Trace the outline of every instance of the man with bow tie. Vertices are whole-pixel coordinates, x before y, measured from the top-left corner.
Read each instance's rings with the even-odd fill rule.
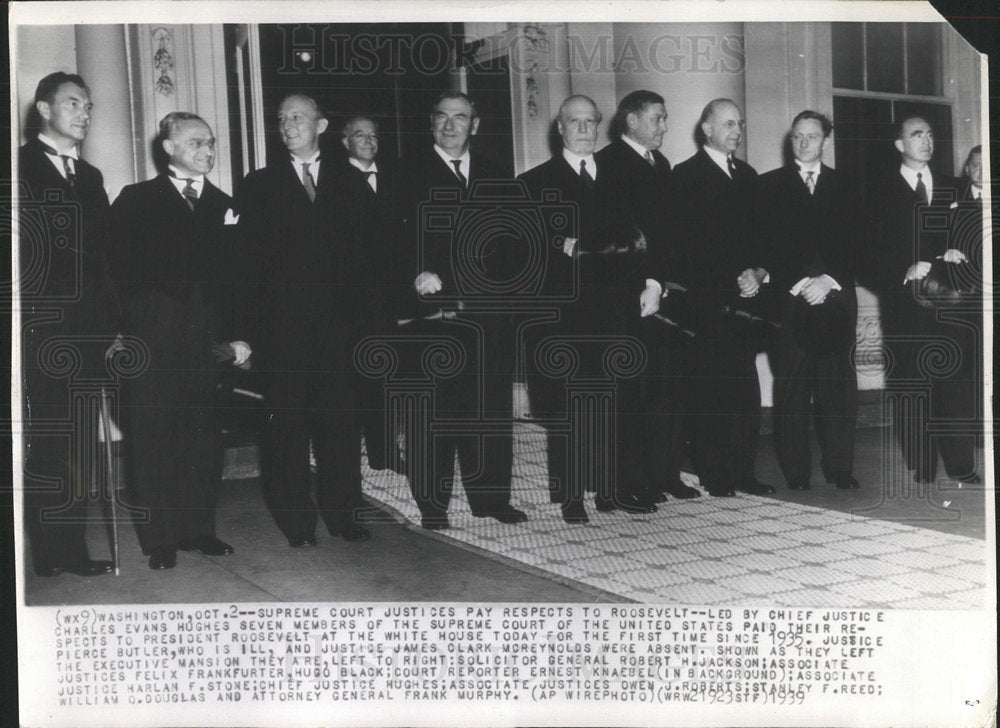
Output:
[[[232,199],[207,180],[215,161],[215,137],[207,122],[189,112],[171,112],[160,121],[157,143],[166,156],[166,170],[154,179],[125,187],[112,206],[112,272],[123,298],[122,332],[142,341],[148,351],[149,369],[127,382],[124,428],[129,450],[129,472],[137,506],[147,511],[137,524],[140,545],[149,558],[149,567],[154,570],[174,568],[178,549],[216,557],[234,553],[231,546],[216,538],[214,520],[216,491],[222,468],[222,452],[213,405],[216,360],[221,354],[241,366],[250,358],[250,348],[244,341],[230,341],[221,315],[230,259],[226,222],[231,213]]]
[[[357,411],[358,380],[351,354],[365,327],[365,316],[359,313],[359,299],[376,299],[373,273],[376,263],[360,247],[355,199],[339,163],[322,150],[319,142],[329,123],[313,98],[295,93],[281,100],[277,116],[279,137],[287,152],[246,177],[241,191],[239,229],[242,254],[253,261],[254,300],[255,336],[255,368],[269,379],[267,395],[272,411],[262,450],[264,496],[276,522],[292,549],[315,545],[317,521],[321,518],[329,534],[351,542],[369,540],[372,534],[356,517],[364,503],[361,493],[360,448],[361,429]],[[310,446],[316,460],[315,501],[311,495]]]
[[[402,276],[399,261],[406,257],[400,247],[405,238],[408,216],[406,192],[408,184],[401,169],[379,157],[380,143],[379,126],[373,118],[361,114],[348,119],[342,127],[341,140],[347,155],[346,162],[339,171],[353,195],[353,199],[344,203],[356,208],[359,228],[359,244],[371,260],[377,261],[385,272],[375,294],[365,306],[358,307],[357,313],[365,318],[364,333],[370,336],[386,335],[394,330],[400,307],[400,298],[406,295],[401,289],[410,288],[399,283]],[[387,431],[385,415],[385,394],[381,381],[362,377],[360,412],[369,467],[376,470],[390,469],[401,471],[400,457],[393,433]]]
[[[852,472],[857,393],[857,377],[853,359],[857,311],[857,301],[854,282],[860,220],[857,185],[821,160],[834,126],[825,115],[806,109],[793,118],[790,141],[795,162],[762,175],[759,180],[760,239],[767,248],[767,267],[775,291],[784,292],[782,326],[775,336],[770,361],[774,374],[775,436],[779,463],[790,490],[810,490],[810,463],[809,439],[811,402],[815,404],[815,421],[825,480],[842,490],[860,487]]]
[[[756,203],[757,172],[735,155],[743,140],[744,126],[742,111],[731,99],[713,99],[704,108],[697,128],[703,142],[695,155],[674,167],[677,236],[684,278],[692,304],[697,334],[693,344],[694,379],[691,386],[695,442],[695,463],[702,486],[714,497],[734,496],[736,489],[756,496],[774,492],[773,487],[756,481],[755,466],[760,424],[760,392],[755,360],[761,345],[754,327],[730,313],[752,303],[752,299],[767,290],[768,272],[763,268],[756,235]]]
[[[20,149],[18,158],[20,219],[19,240],[21,268],[20,285],[23,330],[22,379],[25,423],[24,478],[25,523],[30,540],[33,569],[40,576],[55,576],[66,571],[84,577],[112,572],[112,561],[90,559],[85,540],[89,465],[97,455],[97,440],[84,441],[84,458],[66,435],[45,434],[46,427],[59,422],[71,422],[75,436],[96,431],[97,410],[74,414],[66,378],[47,371],[42,354],[45,344],[65,337],[65,343],[77,349],[84,372],[91,369],[98,380],[106,375],[104,353],[113,338],[117,305],[107,275],[105,253],[109,204],[100,171],[80,157],[80,144],[86,139],[93,112],[89,89],[80,75],[57,72],[46,76],[37,85],[32,112],[38,133]]]
[[[926,283],[941,278],[950,281],[974,278],[976,265],[961,248],[971,251],[956,233],[955,220],[964,187],[958,179],[931,169],[934,150],[934,134],[930,124],[921,116],[909,116],[898,124],[894,145],[900,156],[900,164],[883,179],[869,199],[869,239],[866,244],[868,283],[878,295],[882,332],[888,351],[887,388],[897,395],[893,422],[905,462],[916,483],[932,483],[936,480],[939,453],[949,479],[970,483],[980,482],[975,463],[975,381],[982,380],[982,363],[977,356],[975,337],[983,334],[959,313],[937,303],[926,289]],[[928,430],[933,421],[946,422],[950,432],[933,433]],[[929,402],[924,403],[924,390],[929,384]]]

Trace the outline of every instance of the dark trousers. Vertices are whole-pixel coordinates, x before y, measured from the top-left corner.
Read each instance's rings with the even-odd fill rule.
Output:
[[[815,402],[816,431],[820,446],[822,470],[828,482],[837,471],[852,473],[857,397],[857,376],[853,360],[853,349],[822,355],[809,354],[795,340],[791,331],[785,328],[776,335],[770,359],[774,375],[773,387],[775,439],[780,466],[787,483],[808,481],[811,467],[809,432],[812,409]]]
[[[446,514],[454,485],[456,453],[463,485],[473,513],[487,515],[510,504],[513,453],[512,440],[513,336],[509,322],[499,315],[480,314],[463,316],[446,321],[418,320],[406,325],[404,331],[418,342],[407,356],[407,367],[414,373],[433,381],[430,415],[406,417],[407,473],[414,498],[423,517],[432,519]],[[446,348],[459,358],[451,361],[452,353],[424,357],[435,340],[446,342]]]
[[[710,318],[700,327],[693,346],[693,378],[689,389],[695,437],[695,462],[701,486],[711,491],[735,488],[740,482],[754,478],[760,426],[760,393],[756,362],[760,338],[750,324],[721,316]]]
[[[891,367],[887,373],[889,395],[893,402],[893,422],[907,468],[914,471],[918,479],[928,481],[935,478],[939,452],[949,477],[963,477],[975,472],[975,436],[981,425],[977,417],[977,383],[981,378],[981,351],[974,317],[963,321],[961,314],[949,313],[947,306],[940,309],[922,307],[900,294],[883,307],[883,330],[891,357]],[[944,320],[953,316],[959,320]]]
[[[287,538],[314,534],[319,516],[332,536],[353,522],[356,508],[362,505],[360,460],[360,422],[354,407],[355,378],[348,373],[330,372],[326,374],[277,375],[271,391],[272,414],[265,431],[263,487],[266,502],[279,528]],[[310,442],[316,463],[315,479],[310,472]],[[315,481],[315,502],[311,495]]]
[[[618,393],[622,400],[619,417],[619,476],[620,492],[646,497],[678,482],[684,440],[686,375],[689,367],[691,339],[679,331],[650,316],[639,322],[636,334],[645,344],[648,359],[646,369],[638,377],[623,380]]]
[[[97,410],[72,411],[68,389],[63,382],[46,376],[33,364],[34,347],[26,346],[24,377],[24,446],[23,471],[24,514],[34,567],[38,572],[52,567],[76,564],[89,559],[85,536],[91,459],[99,457],[97,438]],[[82,433],[93,435],[93,440],[82,444],[83,450],[73,447],[72,435]],[[60,434],[45,433],[53,425],[62,425],[71,430]]]
[[[174,547],[180,540],[215,536],[214,511],[222,465],[222,451],[214,409],[215,377],[211,335],[212,313],[195,290],[189,301],[181,302],[161,294],[142,295],[130,303],[131,332],[146,343],[149,353],[149,369],[126,383],[126,401],[123,413],[124,433],[127,446],[129,481],[134,497],[134,505],[145,511],[135,516],[139,542],[145,554],[155,548]]]

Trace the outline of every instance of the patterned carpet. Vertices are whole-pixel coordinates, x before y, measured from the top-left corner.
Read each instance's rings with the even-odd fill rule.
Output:
[[[569,526],[562,521],[559,506],[549,503],[545,474],[545,434],[536,424],[515,424],[513,504],[528,513],[528,523],[512,526],[472,516],[460,484],[456,484],[449,512],[451,529],[427,535],[486,552],[559,580],[582,583],[625,600],[649,603],[791,607],[837,607],[911,609],[981,609],[985,603],[987,581],[985,541],[768,498],[740,494],[734,498],[672,499],[653,514],[638,516],[617,512],[602,514],[587,503],[590,524]],[[390,471],[374,472],[363,464],[364,493],[397,514],[400,519],[419,525],[419,515],[405,478]],[[697,488],[697,477],[683,473],[682,480]]]

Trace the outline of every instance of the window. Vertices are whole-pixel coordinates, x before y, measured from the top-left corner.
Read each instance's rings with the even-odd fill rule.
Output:
[[[936,23],[832,23],[833,84],[836,89],[842,89],[910,95],[938,96],[942,95],[942,58],[941,25]]]

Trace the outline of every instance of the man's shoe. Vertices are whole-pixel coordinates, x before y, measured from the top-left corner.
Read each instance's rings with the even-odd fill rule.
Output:
[[[315,546],[317,542],[315,535],[311,534],[302,534],[294,536],[288,538],[288,543],[291,548],[300,548],[306,546]]]
[[[842,490],[859,489],[859,483],[849,472],[843,471],[834,474],[834,482],[837,488]]]
[[[656,505],[647,497],[630,494],[621,496],[615,500],[615,504],[618,509],[624,512],[632,514],[647,514],[656,512],[658,510]]]
[[[736,494],[734,488],[719,487],[715,488],[708,488],[707,490],[710,496],[715,497],[735,497]]]
[[[582,502],[577,501],[562,505],[562,519],[568,524],[584,524],[589,522],[589,518]]]
[[[755,479],[749,479],[741,482],[737,489],[741,491],[753,495],[768,495],[776,492],[775,487],[761,483]]]
[[[919,471],[914,471],[913,477],[913,481],[918,484],[931,484],[935,482],[936,478],[926,473],[923,473]]]
[[[701,496],[701,492],[694,488],[686,485],[679,480],[667,485],[663,490],[671,496],[678,499],[693,499]]]
[[[370,540],[372,536],[370,530],[357,524],[350,524],[343,527],[336,533],[331,535],[338,535],[348,542],[357,542]]]
[[[655,504],[665,503],[669,500],[665,491],[656,491],[652,498],[652,502]]]
[[[491,517],[504,524],[516,524],[526,522],[528,519],[527,515],[522,511],[513,507],[508,504],[502,508],[495,511],[477,514],[477,517]]]
[[[149,557],[149,568],[155,570],[161,570],[174,568],[176,564],[176,550],[172,547],[159,547],[152,550]]]
[[[437,531],[448,529],[450,525],[447,515],[441,515],[439,516],[423,516],[421,520],[421,527],[426,530]]]
[[[188,539],[182,539],[178,544],[179,549],[185,551],[191,551],[196,550],[205,555],[212,556],[220,556],[233,554],[234,550],[232,546],[220,540],[214,536],[205,536],[200,538]]]
[[[790,490],[797,491],[801,491],[810,490],[810,484],[807,478],[802,480],[796,480],[789,482],[788,487]]]
[[[68,564],[52,565],[36,569],[35,571],[38,576],[45,577],[50,577],[59,575],[65,572],[71,573],[78,576],[87,577],[112,573],[114,570],[113,562],[101,560],[90,560],[88,559]]]

